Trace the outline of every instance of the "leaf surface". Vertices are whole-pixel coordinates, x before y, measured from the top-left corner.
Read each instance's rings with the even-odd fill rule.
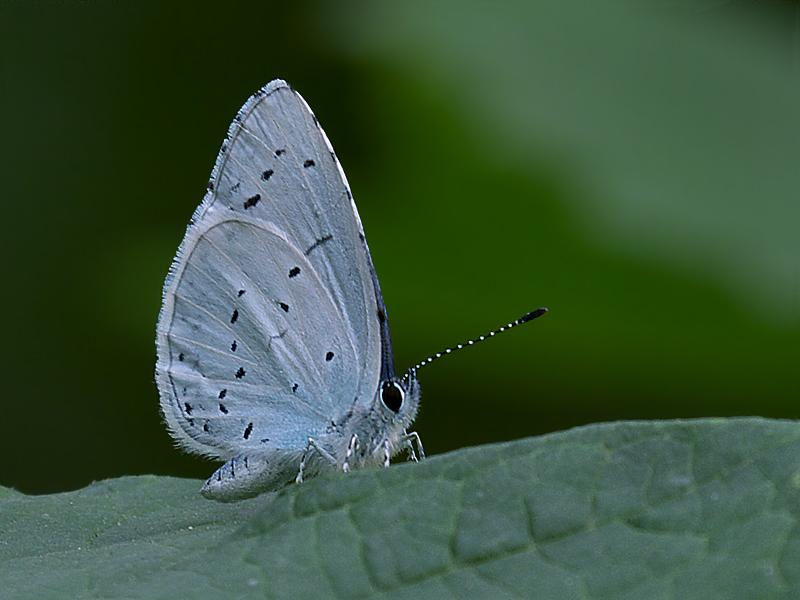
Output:
[[[74,492],[43,496],[28,496],[0,488],[0,577],[4,598],[284,598],[326,597],[457,598],[800,598],[800,424],[750,418],[601,424],[514,442],[471,448],[392,468],[333,475],[237,504],[215,504],[199,496],[199,481],[147,476],[104,481]]]

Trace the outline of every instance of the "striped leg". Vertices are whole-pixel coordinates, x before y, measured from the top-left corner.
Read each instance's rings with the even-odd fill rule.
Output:
[[[391,454],[389,439],[383,441],[384,455],[384,462],[383,464],[384,468],[388,468],[390,466]]]
[[[296,475],[295,482],[299,484],[303,482],[303,474],[311,451],[314,450],[330,463],[336,466],[336,461],[334,457],[317,443],[313,438],[309,437],[306,448],[302,456],[297,476]]]
[[[358,436],[354,433],[351,437],[347,449],[345,459],[342,466],[342,471],[346,473],[350,472],[350,461],[353,454],[358,446]]]
[[[406,433],[400,440],[407,443],[411,454],[412,460],[417,460],[416,456],[414,453],[413,442],[416,442],[417,451],[420,459],[425,459],[425,454],[423,446],[420,437],[418,433],[414,431]]]

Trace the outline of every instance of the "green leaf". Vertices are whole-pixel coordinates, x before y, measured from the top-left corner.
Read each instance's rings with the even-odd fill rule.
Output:
[[[314,598],[376,596],[398,598],[782,598],[800,598],[800,423],[749,418],[602,424],[510,443],[466,449],[413,464],[333,475],[234,505],[217,504],[200,498],[198,481],[148,476],[99,482],[79,491],[36,497],[0,489],[0,578],[3,598]]]

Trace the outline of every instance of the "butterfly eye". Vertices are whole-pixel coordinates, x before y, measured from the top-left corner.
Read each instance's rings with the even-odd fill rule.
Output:
[[[393,412],[397,413],[401,408],[404,396],[404,392],[398,383],[391,381],[387,381],[382,385],[381,392],[381,399],[384,405]]]

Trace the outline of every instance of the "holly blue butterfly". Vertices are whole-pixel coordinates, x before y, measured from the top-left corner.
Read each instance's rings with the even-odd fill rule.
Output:
[[[166,280],[157,330],[157,380],[164,419],[177,444],[189,452],[226,461],[202,486],[202,495],[221,501],[239,500],[333,469],[348,470],[369,465],[388,466],[392,457],[405,450],[414,461],[425,456],[419,436],[409,429],[417,412],[421,393],[416,370],[453,349],[435,354],[398,376],[395,372],[387,313],[362,226],[347,180],[329,141],[304,99],[284,82],[276,79],[254,94],[236,115],[219,153],[203,201],[193,215]],[[471,345],[545,313],[540,308],[492,332],[456,347]]]

